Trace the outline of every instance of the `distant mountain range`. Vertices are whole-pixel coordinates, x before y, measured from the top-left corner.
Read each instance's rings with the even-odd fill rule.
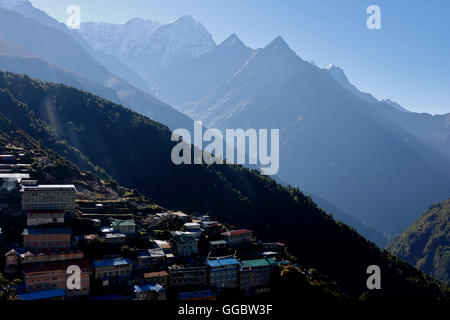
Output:
[[[167,98],[171,96],[178,109],[195,119],[202,120],[206,126],[222,129],[231,128],[281,128],[280,178],[294,185],[300,185],[303,189],[320,196],[347,212],[352,212],[357,218],[390,236],[398,234],[414,221],[429,204],[447,197],[450,192],[450,160],[431,143],[397,122],[397,117],[417,114],[398,110],[387,103],[380,102],[370,95],[361,93],[349,82],[343,71],[336,68],[321,69],[299,58],[280,36],[264,48],[256,50],[247,49],[234,35],[216,48],[204,55],[183,63],[183,67],[170,69],[163,78],[158,94]],[[198,90],[190,90],[193,82]]]
[[[43,149],[49,149],[75,163],[80,168],[92,170],[101,175],[109,174],[121,184],[135,188],[166,208],[179,209],[192,213],[209,213],[215,218],[233,225],[250,228],[267,241],[284,241],[302,266],[315,268],[337,284],[348,297],[355,299],[367,296],[380,299],[448,299],[448,288],[379,248],[342,223],[335,221],[297,188],[283,187],[270,178],[260,175],[255,171],[233,165],[174,165],[170,160],[170,152],[175,143],[170,141],[171,133],[168,128],[145,117],[93,94],[60,84],[53,84],[31,79],[27,76],[0,72],[0,142],[7,143],[23,141]],[[366,285],[366,268],[373,263],[381,267],[383,279],[383,290],[368,291]],[[64,179],[72,173],[78,173],[78,168],[70,164],[53,168],[59,179]],[[68,163],[63,158],[60,163]]]
[[[111,73],[104,65],[100,63],[72,37],[74,35],[64,25],[54,21],[59,26],[58,28],[46,26],[51,23],[42,24],[33,18],[28,18],[15,11],[7,10],[0,7],[0,24],[2,43],[3,47],[10,45],[32,54],[35,59],[31,66],[29,61],[17,63],[17,59],[23,60],[23,55],[17,54],[15,64],[3,63],[4,71],[22,72],[44,80],[64,83],[85,90],[89,90],[104,97],[125,105],[135,111],[148,116],[157,121],[164,123],[172,129],[193,127],[193,122],[190,118],[166,104],[130,84],[121,78]],[[6,49],[9,53],[9,58],[11,60],[13,49]],[[67,72],[72,73],[70,82]],[[55,66],[59,67],[57,72],[53,72]],[[39,18],[45,13],[39,11]],[[47,15],[48,22],[53,20]],[[91,83],[90,87],[86,87],[87,82]],[[66,28],[65,32],[58,29]],[[84,82],[86,85],[77,85]],[[61,72],[63,68],[66,72]]]
[[[121,25],[106,23],[100,23],[88,22],[81,25],[80,33],[93,48],[106,53],[112,55],[138,72],[147,82],[151,87],[158,87],[155,81],[160,74],[164,73],[166,68],[171,65],[206,53],[213,49],[216,45],[211,36],[201,23],[197,22],[190,15],[185,15],[167,24],[137,18]]]
[[[442,281],[450,283],[450,199],[445,201],[431,205],[425,213],[404,232],[389,243],[388,250],[400,258],[415,266],[424,272]]]
[[[431,203],[447,198],[450,190],[450,124],[449,115],[433,115],[413,113],[389,100],[379,101],[368,93],[362,93],[351,83],[342,69],[332,66],[324,70],[300,58],[280,36],[264,48],[256,50],[248,47],[234,34],[217,46],[204,26],[187,15],[167,24],[136,18],[122,25],[103,23],[83,23],[80,31],[73,31],[34,7],[26,0],[2,0],[0,6],[0,27],[2,31],[0,46],[0,66],[3,70],[24,73],[42,80],[62,83],[95,93],[166,125],[171,129],[192,127],[192,118],[203,121],[206,125],[221,128],[281,128],[281,165],[280,178],[318,196],[343,212],[349,212],[362,222],[352,224],[368,238],[367,229],[355,226],[372,225],[388,236],[399,234]],[[179,111],[153,97],[152,92],[159,98],[177,107]]]

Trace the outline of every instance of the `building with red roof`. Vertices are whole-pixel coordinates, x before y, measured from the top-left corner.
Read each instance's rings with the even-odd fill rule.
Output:
[[[247,229],[240,229],[238,230],[234,230],[222,233],[221,235],[223,239],[227,242],[229,246],[239,246],[252,241],[252,231]]]

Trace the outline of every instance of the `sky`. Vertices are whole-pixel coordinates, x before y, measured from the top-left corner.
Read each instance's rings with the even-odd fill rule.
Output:
[[[352,83],[362,91],[371,93],[379,99],[390,98],[411,111],[437,114],[450,113],[450,1],[444,0],[344,0],[140,0],[31,0],[32,4],[64,23],[68,17],[66,10],[72,3],[81,7],[81,18],[83,22],[88,21],[123,23],[135,17],[147,18],[166,23],[188,13],[204,25],[218,44],[234,32],[251,48],[262,48],[280,34],[295,52],[304,60],[313,61],[321,68],[333,64],[343,68]],[[370,15],[366,11],[369,5],[378,5],[381,12],[381,29],[368,30],[366,21]]]

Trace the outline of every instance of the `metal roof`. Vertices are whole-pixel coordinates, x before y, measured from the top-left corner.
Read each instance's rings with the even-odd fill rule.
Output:
[[[21,300],[37,300],[54,298],[58,297],[65,296],[65,291],[62,289],[55,289],[53,290],[48,290],[35,292],[22,294],[20,295],[19,296]]]
[[[245,234],[252,233],[252,231],[247,229],[241,229],[239,230],[234,230],[222,233],[221,235],[231,236],[236,235],[240,235]]]
[[[216,267],[234,265],[239,265],[239,263],[237,259],[235,258],[222,258],[224,259],[207,260],[207,265],[211,267]]]
[[[158,292],[165,291],[164,287],[158,284],[145,284],[138,286],[136,285],[132,288],[134,288],[134,292],[139,293],[137,292],[154,291]]]
[[[116,266],[132,264],[131,260],[130,260],[126,258],[116,258],[118,259],[114,259],[100,260],[94,261],[94,265],[97,269],[99,267]]]
[[[271,264],[265,259],[258,259],[256,260],[249,260],[241,261],[241,265],[244,267],[259,267],[270,266]]]
[[[227,242],[224,240],[217,240],[213,241],[210,241],[210,244],[212,245],[225,244],[226,246]]]
[[[111,223],[111,224],[113,227],[118,226],[134,226],[136,225],[134,221],[132,220],[113,220]]]
[[[76,187],[72,184],[70,185],[32,185],[34,186],[23,185],[21,191],[76,191]]]

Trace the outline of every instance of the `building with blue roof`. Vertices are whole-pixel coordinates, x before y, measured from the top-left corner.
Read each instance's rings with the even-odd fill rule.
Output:
[[[206,264],[209,268],[209,286],[217,288],[237,288],[239,284],[238,281],[239,265],[240,267],[239,261],[235,258],[220,258],[222,259],[207,260]]]
[[[94,270],[95,279],[100,280],[103,286],[112,286],[120,284],[130,278],[131,274],[132,276],[133,266],[132,261],[126,258],[117,258],[115,259],[100,260],[94,261],[94,265],[95,271]]]
[[[56,289],[52,290],[48,290],[29,293],[25,293],[18,296],[22,300],[28,301],[37,300],[64,300],[65,295],[65,291],[62,289]]]
[[[135,299],[138,300],[160,300],[158,301],[166,300],[166,291],[164,287],[158,284],[150,283],[152,284],[146,284],[138,286],[138,285],[133,286],[133,291],[135,295]]]

